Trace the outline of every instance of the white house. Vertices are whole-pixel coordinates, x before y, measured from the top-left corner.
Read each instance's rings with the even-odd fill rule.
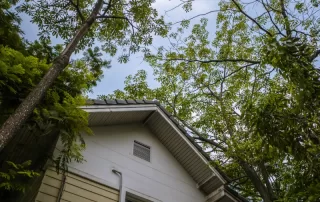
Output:
[[[209,158],[178,123],[158,102],[143,100],[94,100],[91,105],[82,108],[89,113],[89,123],[95,136],[85,136],[86,148],[83,154],[86,161],[80,164],[72,163],[69,167],[69,171],[64,174],[57,175],[53,168],[48,167],[35,201],[48,202],[67,201],[84,202],[99,201],[110,202],[114,201],[127,202],[208,202],[219,201],[224,202],[245,201],[245,199],[226,186],[228,180],[225,175],[209,165]]]

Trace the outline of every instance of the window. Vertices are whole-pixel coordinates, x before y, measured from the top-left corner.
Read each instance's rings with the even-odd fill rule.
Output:
[[[135,140],[134,142],[133,155],[149,162],[150,162],[150,146],[148,146]]]

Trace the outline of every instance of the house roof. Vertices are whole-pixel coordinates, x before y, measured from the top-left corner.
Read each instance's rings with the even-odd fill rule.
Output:
[[[213,167],[208,163],[212,160],[209,155],[202,150],[202,149],[188,133],[179,123],[172,114],[167,111],[158,101],[144,100],[135,99],[137,100],[125,99],[127,100],[114,99],[116,100],[87,100],[87,106],[82,107],[85,111],[89,112],[89,125],[93,126],[100,125],[109,125],[125,123],[143,122],[143,124],[147,125],[151,131],[157,135],[159,139],[168,149],[189,173],[197,183],[198,188],[202,190],[209,197],[209,201],[211,201],[209,195],[220,193],[221,197],[220,201],[224,202],[231,201],[248,201],[226,185],[230,182],[229,177],[217,167]]]

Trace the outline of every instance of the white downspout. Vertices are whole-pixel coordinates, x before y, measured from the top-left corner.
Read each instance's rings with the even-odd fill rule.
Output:
[[[120,177],[120,181],[119,194],[119,202],[122,202],[121,199],[123,187],[123,178],[122,180],[123,176],[122,178],[122,173],[114,169],[111,171],[116,174]]]

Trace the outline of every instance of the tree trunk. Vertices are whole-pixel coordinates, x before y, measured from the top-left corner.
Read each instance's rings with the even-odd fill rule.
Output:
[[[241,159],[235,155],[233,158],[237,161],[242,168],[244,170],[248,177],[251,181],[254,187],[259,193],[264,201],[265,202],[272,202],[273,200],[273,198],[268,191],[268,190],[264,184],[261,180],[259,176],[255,170],[245,161]],[[223,100],[221,98],[219,99],[221,106],[221,112],[228,131],[231,137],[233,136],[233,129],[229,124],[227,116],[226,118],[225,108],[223,104]],[[221,86],[221,94],[222,92],[223,86]]]
[[[254,169],[244,161],[240,160],[238,160],[238,161],[240,165],[244,170],[248,177],[250,179],[254,186],[257,191],[258,191],[262,198],[264,202],[272,202],[273,200],[273,198],[268,191],[266,187],[261,180]]]
[[[266,185],[266,187],[270,196],[273,199],[271,200],[276,200],[276,198],[274,192],[272,188],[272,186],[270,182],[268,173],[266,167],[262,161],[260,167],[259,165],[261,172],[261,173],[263,177],[263,179]]]
[[[29,94],[19,106],[16,110],[6,121],[2,126],[0,130],[0,151],[4,148],[7,143],[12,139],[14,135],[21,127],[26,121],[32,113],[35,108],[40,102],[44,96],[46,92],[64,69],[69,63],[71,55],[75,50],[79,42],[88,31],[93,23],[95,22],[97,16],[103,5],[103,0],[98,0],[95,5],[91,14],[86,21],[79,29],[71,41],[65,48],[63,52],[55,59],[51,67],[42,79],[38,84]]]

